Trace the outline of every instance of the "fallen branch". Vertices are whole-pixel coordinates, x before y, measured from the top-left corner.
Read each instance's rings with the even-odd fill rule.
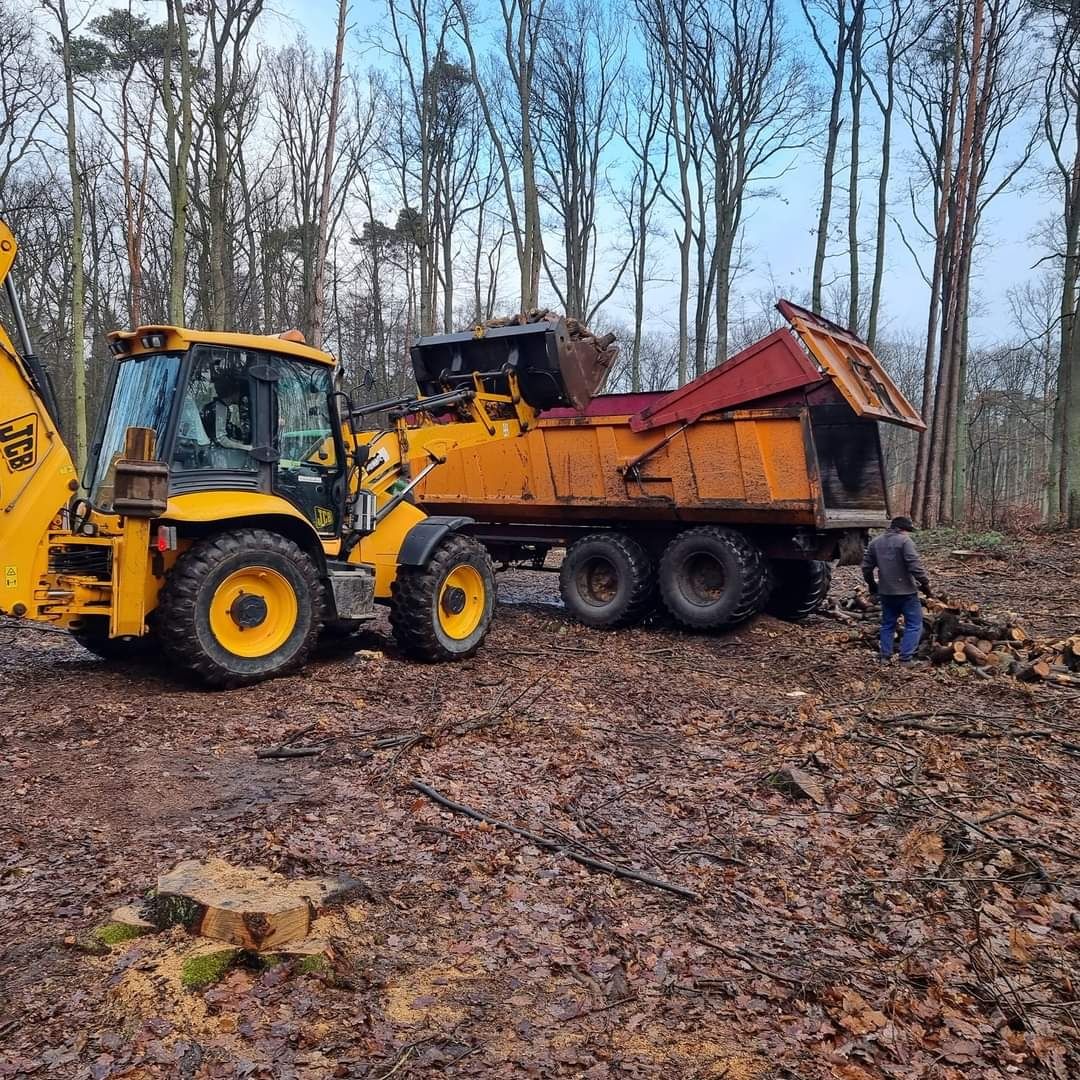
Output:
[[[282,759],[312,757],[323,753],[326,747],[322,746],[310,747],[292,747],[280,745],[255,750],[256,757],[260,759]]]
[[[442,807],[521,837],[547,850],[564,855],[589,868],[639,882],[674,894],[692,901],[699,901],[699,895],[690,889],[648,875],[636,870],[580,854],[570,850],[564,845],[526,829],[504,822],[465,805],[453,801],[419,780],[413,779],[409,786]]]

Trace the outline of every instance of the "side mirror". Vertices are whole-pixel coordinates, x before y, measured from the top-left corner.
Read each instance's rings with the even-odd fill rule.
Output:
[[[370,456],[370,443],[364,443],[357,446],[353,453],[353,460],[356,468],[361,469],[367,462]]]

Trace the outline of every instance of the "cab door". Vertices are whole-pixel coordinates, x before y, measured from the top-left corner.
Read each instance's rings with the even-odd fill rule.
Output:
[[[273,465],[273,490],[294,505],[311,523],[320,537],[329,538],[339,536],[343,494],[343,469],[339,436],[333,418],[331,369],[326,365],[280,355],[273,358],[273,448],[276,458]]]

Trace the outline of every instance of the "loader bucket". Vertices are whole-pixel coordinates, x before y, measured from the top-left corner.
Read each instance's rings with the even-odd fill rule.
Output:
[[[531,407],[542,410],[558,406],[571,406],[583,411],[603,381],[613,357],[611,348],[597,348],[596,339],[572,340],[565,321],[561,319],[419,338],[410,351],[419,390],[425,397],[466,386],[476,372],[483,375],[486,388],[495,393],[509,393],[506,371],[516,371],[522,396]]]

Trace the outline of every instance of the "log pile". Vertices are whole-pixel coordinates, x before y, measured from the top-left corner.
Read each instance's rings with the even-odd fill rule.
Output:
[[[979,605],[941,599],[923,599],[923,636],[915,655],[936,665],[952,664],[968,666],[981,677],[1005,676],[1027,683],[1041,682],[1080,688],[1080,634],[1058,639],[1032,639],[1012,612],[992,616],[982,612]],[[821,614],[853,626],[852,640],[877,647],[880,609],[876,599],[861,591],[821,610]]]

